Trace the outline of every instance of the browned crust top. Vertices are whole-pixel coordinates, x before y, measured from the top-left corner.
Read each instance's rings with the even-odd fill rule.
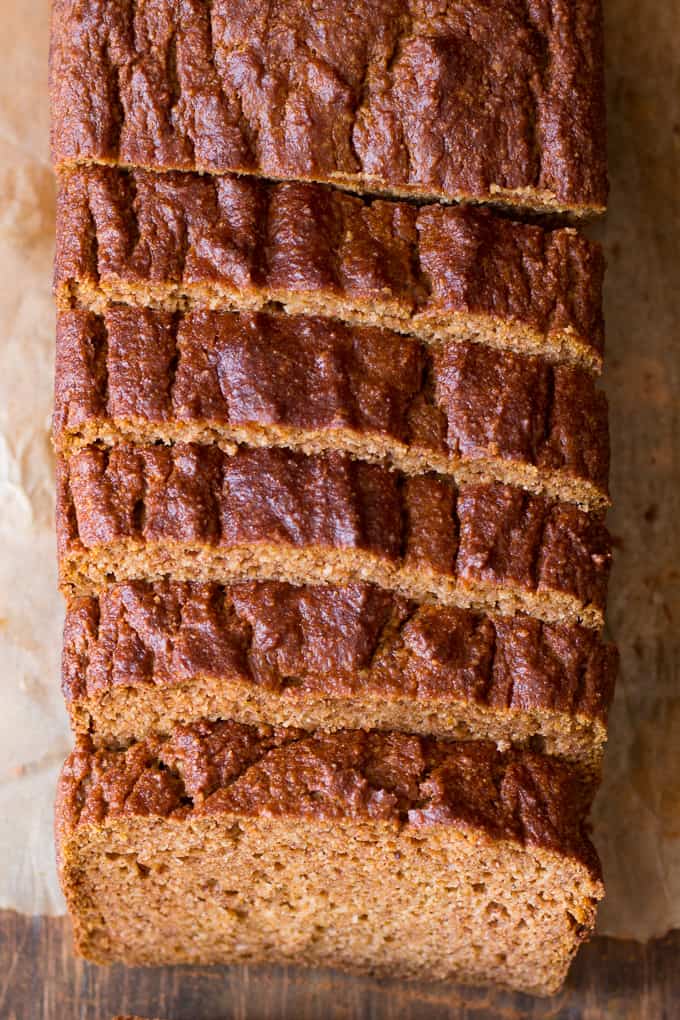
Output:
[[[111,439],[168,439],[166,426],[224,427],[275,426],[300,432],[302,442],[309,431],[324,430],[328,449],[341,429],[380,442],[380,451],[389,456],[394,444],[468,463],[484,458],[499,459],[589,484],[577,493],[586,504],[594,502],[591,486],[606,503],[609,449],[606,399],[586,370],[467,343],[447,344],[433,350],[415,340],[378,328],[349,326],[335,320],[297,316],[201,311],[183,314],[114,305],[101,315],[77,309],[61,312],[58,316],[54,429],[57,445],[65,448],[88,427],[112,429]],[[142,429],[139,436],[114,431],[137,426]]]
[[[153,570],[153,550],[159,543],[217,550],[264,546],[275,547],[283,563],[288,549],[348,550],[374,558],[388,567],[450,579],[459,586],[476,583],[543,595],[563,594],[588,613],[600,618],[604,607],[610,562],[610,541],[603,521],[570,504],[558,503],[502,484],[456,486],[449,480],[433,475],[407,476],[336,453],[314,456],[277,448],[241,448],[231,457],[215,446],[175,445],[84,449],[59,463],[57,514],[58,545],[62,561],[62,580],[68,584],[68,555],[82,553],[96,560],[99,549],[133,539],[149,546],[148,570]]]
[[[178,820],[224,815],[297,817],[310,820],[370,819],[424,829],[434,824],[484,830],[492,839],[509,840],[526,847],[537,846],[582,861],[599,879],[599,862],[586,834],[585,818],[591,795],[574,770],[553,759],[521,751],[500,752],[489,742],[453,743],[419,736],[373,731],[307,732],[290,728],[252,727],[230,721],[204,722],[175,727],[169,737],[152,737],[121,750],[94,749],[88,737],[80,737],[61,774],[57,801],[57,824],[61,842],[79,826],[102,825],[116,819],[157,816]]]
[[[439,207],[420,208],[402,203],[367,200],[311,184],[271,184],[255,179],[174,174],[161,175],[94,167],[62,174],[58,198],[55,282],[62,305],[74,299],[78,284],[143,305],[161,297],[181,302],[188,294],[198,304],[207,302],[206,290],[214,289],[223,306],[225,290],[237,307],[260,307],[270,301],[303,300],[316,315],[361,315],[403,331],[429,334],[455,327],[463,338],[496,328],[498,344],[524,349],[523,331],[530,331],[554,358],[569,357],[599,371],[603,346],[602,293],[603,260],[600,248],[574,231],[514,223],[483,210]]]
[[[465,699],[491,708],[530,711],[540,708],[605,721],[612,695],[617,662],[614,648],[589,629],[544,624],[530,617],[490,617],[451,607],[417,605],[373,585],[298,587],[276,582],[251,582],[229,585],[165,582],[135,582],[108,587],[100,596],[75,599],[69,603],[64,632],[62,687],[68,703],[104,696],[118,687],[149,685],[167,687],[201,677],[234,679],[280,693],[294,681],[296,693],[324,693],[330,697],[359,695],[368,690],[393,697]]]
[[[360,189],[458,200],[514,203],[530,209],[554,208],[580,213],[603,209],[606,199],[602,21],[600,0],[452,0],[434,5],[426,0],[358,0],[310,5],[302,0],[285,0],[273,6],[264,0],[160,1],[150,5],[127,0],[113,4],[55,0],[51,51],[52,147],[56,164],[99,161],[166,170],[236,171],[273,177],[325,180]]]

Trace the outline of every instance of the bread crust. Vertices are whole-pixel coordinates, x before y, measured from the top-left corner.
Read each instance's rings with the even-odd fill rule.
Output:
[[[596,373],[602,367],[603,335],[601,300],[604,263],[601,248],[570,228],[553,230],[509,221],[484,210],[366,200],[319,186],[296,183],[272,184],[256,179],[173,174],[91,167],[61,174],[57,205],[56,295],[61,307],[79,305],[101,310],[108,300],[177,310],[190,306],[252,310],[278,304],[289,312],[329,316],[356,323],[382,326],[422,337],[425,341],[473,340],[506,349],[582,364]]]
[[[448,604],[487,609],[499,607],[508,614],[520,608],[548,621],[601,627],[611,557],[609,536],[602,521],[570,504],[555,502],[501,484],[456,486],[448,479],[432,475],[407,476],[336,453],[312,456],[277,448],[241,448],[231,457],[215,446],[162,446],[87,448],[58,463],[57,525],[62,587],[87,594],[111,580],[156,579],[169,575],[178,580],[284,579],[293,583],[340,583],[367,579],[419,599],[437,598]]]
[[[129,0],[114,4],[83,4],[74,0],[55,0],[51,49],[52,149],[56,165],[90,162],[220,173],[227,171],[330,182],[356,190],[450,201],[491,202],[533,210],[587,215],[603,210],[607,192],[601,3],[597,0],[535,0],[528,6],[505,0],[451,0],[434,8],[424,0],[355,0],[351,5],[337,0],[315,8],[300,0],[286,0],[273,8],[262,0],[214,0],[213,4],[160,2],[148,11]]]
[[[57,806],[57,843],[62,884],[72,914],[77,950],[96,963],[227,963],[240,960],[338,966],[352,971],[433,980],[493,981],[537,994],[548,994],[558,989],[577,947],[593,930],[596,906],[603,893],[599,864],[584,822],[592,794],[575,771],[555,761],[529,752],[500,752],[488,742],[453,743],[402,734],[359,731],[309,733],[288,729],[200,722],[119,750],[94,749],[88,737],[80,738],[60,777]],[[472,936],[478,953],[467,950]]]
[[[571,768],[544,756],[513,750],[501,752],[490,742],[449,742],[408,734],[355,731],[309,733],[291,728],[245,726],[232,721],[177,726],[168,737],[151,737],[124,750],[95,749],[87,736],[79,738],[61,773],[57,802],[57,834],[62,843],[77,827],[94,826],[126,815],[148,815],[185,820],[190,817],[237,813],[247,817],[265,814],[321,819],[368,818],[424,829],[440,825],[460,825],[480,828],[493,838],[547,849],[582,862],[596,881],[602,880],[599,862],[584,825],[591,794]]]
[[[183,314],[112,305],[101,315],[76,309],[58,314],[54,430],[56,446],[66,453],[93,443],[176,441],[214,442],[230,451],[238,444],[286,446],[312,452],[337,449],[368,460],[387,461],[411,474],[435,469],[462,481],[498,480],[598,509],[606,508],[609,447],[606,398],[585,370],[463,342],[435,349],[379,328],[348,326],[335,320],[254,313],[198,311]]]
[[[169,730],[172,721],[188,722],[207,715],[203,699],[214,707],[211,717],[289,723],[311,729],[345,729],[356,725],[460,737],[462,733],[519,746],[543,744],[547,751],[582,763],[597,776],[617,665],[616,650],[590,629],[544,624],[530,617],[490,617],[450,607],[419,605],[371,585],[354,584],[342,588],[287,585],[279,582],[246,582],[230,585],[142,581],[108,587],[99,596],[73,599],[68,606],[64,632],[62,686],[75,731],[91,734],[98,744],[122,742]],[[451,717],[466,723],[455,734]]]

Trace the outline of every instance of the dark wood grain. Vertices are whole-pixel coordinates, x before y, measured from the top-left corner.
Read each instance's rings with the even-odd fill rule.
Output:
[[[551,1000],[536,1000],[525,996],[449,985],[417,985],[352,978],[329,971],[308,972],[287,968],[165,968],[151,969],[99,968],[84,963],[72,955],[68,922],[63,919],[30,918],[11,913],[0,913],[0,1017],[4,1020],[108,1020],[119,1012],[177,1020],[372,1020],[525,1020],[675,1020],[680,1014],[680,932],[646,944],[598,938],[582,949],[563,992]]]

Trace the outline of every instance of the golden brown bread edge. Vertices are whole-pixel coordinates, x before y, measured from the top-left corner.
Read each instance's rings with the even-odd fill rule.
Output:
[[[575,231],[515,223],[481,210],[366,200],[316,185],[272,184],[257,179],[150,173],[90,166],[61,173],[57,205],[56,295],[60,307],[81,306],[101,311],[109,300],[173,310],[194,307],[252,310],[281,306],[286,312],[320,315],[416,335],[425,341],[464,340],[580,364],[596,373],[601,368],[603,344],[601,299],[603,268],[602,250]]]
[[[274,7],[249,0],[216,0],[211,4],[158,2],[150,13],[129,0],[113,5],[84,5],[76,0],[54,0],[51,51],[52,149],[56,165],[96,162],[169,170],[225,171],[328,182],[356,190],[447,201],[490,202],[527,211],[586,215],[603,210],[607,194],[601,0],[537,0],[528,8],[508,0],[439,3],[436,14],[424,0],[332,2],[313,8],[299,0],[285,0]]]
[[[599,773],[617,664],[616,650],[592,630],[544,624],[528,616],[490,617],[451,607],[419,605],[372,585],[294,586],[278,582],[242,582],[229,585],[139,581],[106,587],[99,596],[70,599],[64,628],[62,687],[75,733],[89,734],[98,746],[113,746],[172,731],[175,724],[229,718],[244,723],[290,725],[312,730],[383,729],[461,739],[490,739],[502,746],[523,746],[568,760],[595,780]]]
[[[232,453],[236,444],[287,446],[310,454],[336,449],[367,460],[388,462],[409,473],[438,472],[451,475],[459,482],[497,480],[598,509],[606,508],[609,444],[606,398],[585,369],[462,342],[432,348],[395,332],[315,317],[207,311],[176,313],[110,304],[101,315],[76,308],[58,314],[53,434],[57,448],[67,453],[94,443],[177,441],[215,443]]]
[[[556,991],[580,942],[591,933],[602,888],[600,867],[584,823],[591,796],[573,771],[554,760],[527,752],[504,751],[482,742],[454,743],[404,734],[351,731],[330,734],[245,726],[230,721],[177,727],[165,738],[155,737],[119,750],[97,750],[83,737],[66,762],[59,782],[56,829],[61,882],[73,918],[77,950],[93,961],[138,964],[284,961],[289,963],[323,965],[406,978],[492,981],[541,995]]]
[[[602,626],[610,559],[610,540],[602,520],[570,504],[556,502],[499,484],[461,486],[435,475],[408,476],[337,453],[310,456],[279,448],[241,448],[232,456],[214,446],[176,445],[89,447],[58,463],[57,527],[62,589],[90,595],[109,582],[144,578],[229,582],[240,579],[336,584],[367,580],[414,598],[509,614],[522,610],[549,622]]]

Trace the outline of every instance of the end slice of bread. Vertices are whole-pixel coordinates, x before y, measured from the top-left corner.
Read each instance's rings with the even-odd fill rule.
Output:
[[[393,733],[350,732],[315,734],[222,722],[176,728],[169,737],[133,744],[125,750],[94,750],[86,737],[66,762],[59,785],[57,832],[61,880],[73,920],[78,951],[97,963],[156,964],[271,961],[330,966],[395,977],[491,982],[537,994],[548,994],[558,989],[579,943],[593,930],[596,906],[603,893],[599,864],[584,827],[588,796],[573,771],[539,754],[502,752],[485,743],[451,743]]]

